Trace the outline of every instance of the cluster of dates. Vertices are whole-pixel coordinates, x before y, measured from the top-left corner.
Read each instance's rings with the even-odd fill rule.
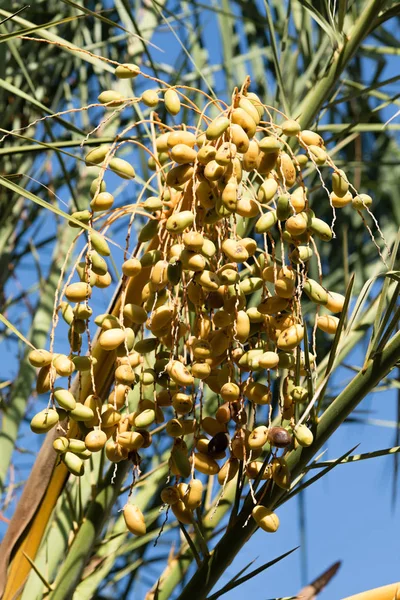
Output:
[[[97,342],[115,366],[113,388],[107,400],[94,392],[80,403],[68,387],[56,386],[56,379],[90,370],[96,379],[96,358],[82,354],[82,340],[93,312],[89,305],[94,287],[106,288],[111,282],[106,258],[111,252],[105,237],[93,228],[93,217],[113,215],[114,196],[105,190],[104,173],[111,170],[125,179],[135,179],[135,170],[129,162],[115,156],[115,146],[100,146],[86,155],[86,165],[101,168],[92,184],[90,209],[72,214],[71,226],[89,225],[89,243],[85,260],[75,267],[79,281],[68,284],[58,310],[69,326],[70,356],[42,350],[33,350],[28,359],[38,370],[37,392],[50,392],[50,406],[33,417],[30,428],[40,434],[58,426],[60,434],[54,441],[55,450],[73,475],[83,475],[85,458],[104,448],[109,461],[131,460],[138,465],[140,452],[151,446],[154,428],[171,438],[169,468],[176,481],[161,491],[161,497],[181,523],[192,524],[195,510],[202,503],[202,476],[216,475],[221,487],[236,477],[242,460],[244,474],[251,480],[259,476],[266,448],[272,456],[262,476],[289,490],[290,476],[284,454],[295,445],[310,446],[314,437],[306,424],[296,426],[296,419],[308,401],[308,388],[300,383],[308,373],[302,345],[305,330],[301,302],[303,297],[328,310],[316,316],[316,327],[331,335],[336,331],[345,298],[307,275],[309,260],[316,260],[317,243],[332,241],[332,227],[314,214],[302,176],[305,168],[327,166],[332,168],[330,203],[335,209],[351,204],[357,210],[369,209],[371,198],[364,194],[353,196],[346,174],[334,166],[320,136],[289,119],[275,125],[268,108],[245,86],[234,94],[230,107],[219,104],[220,114],[212,119],[196,107],[198,126],[168,125],[151,115],[157,134],[150,149],[149,165],[160,182],[159,194],[142,199],[138,208],[149,217],[138,235],[138,250],[122,263],[123,290],[140,280],[143,268],[147,274],[138,303],[126,302],[118,314],[102,314],[93,319],[101,329]],[[183,105],[194,107],[178,88],[148,89],[138,98],[127,98],[114,90],[105,90],[98,99],[108,109],[122,110],[139,101],[153,110],[159,105],[176,119]],[[272,426],[269,409],[256,426],[256,407],[272,404],[272,384],[278,376],[281,380],[279,399],[280,422]],[[129,530],[140,536],[147,530],[139,508],[128,502],[123,512]],[[275,531],[280,523],[276,515],[263,506],[256,506],[252,515],[265,531]],[[141,73],[134,64],[117,67],[116,76],[125,80]],[[135,407],[130,400],[136,385],[141,389]],[[150,250],[143,245],[153,240]]]

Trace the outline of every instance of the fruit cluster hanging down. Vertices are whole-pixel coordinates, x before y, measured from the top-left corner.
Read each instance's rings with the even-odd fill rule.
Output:
[[[98,170],[90,188],[92,198],[87,210],[73,213],[69,224],[88,237],[85,253],[65,286],[56,313],[68,323],[69,356],[44,349],[32,350],[28,360],[38,369],[37,393],[50,393],[48,407],[32,417],[31,429],[38,434],[57,428],[54,450],[72,474],[82,476],[86,459],[103,448],[109,462],[130,461],[137,466],[158,435],[169,452],[170,485],[164,488],[160,497],[181,523],[192,524],[196,508],[202,504],[203,482],[214,474],[222,488],[240,472],[251,481],[260,477],[288,490],[291,483],[285,456],[294,447],[313,444],[310,422],[297,424],[310,400],[308,380],[314,377],[317,361],[315,330],[335,334],[345,299],[342,294],[324,287],[318,244],[336,242],[330,224],[318,217],[318,206],[312,205],[305,181],[317,171],[333,211],[348,205],[359,212],[370,210],[371,197],[356,192],[343,171],[335,167],[319,134],[306,129],[250,93],[247,81],[240,90],[234,90],[231,106],[205,96],[205,107],[198,107],[186,96],[187,88],[163,86],[145,91],[138,97],[129,98],[114,90],[104,90],[98,102],[116,113],[140,104],[149,117],[141,122],[152,127],[147,149],[152,179],[138,187],[134,166],[119,156],[123,134],[112,144],[89,150],[85,164]],[[88,335],[88,323],[94,316],[89,303],[96,288],[106,288],[112,283],[107,260],[111,250],[104,233],[119,214],[143,219],[134,251],[128,248],[133,236],[129,230],[122,269],[121,302],[116,314],[99,314],[93,319],[100,329],[97,344],[114,367],[114,384],[107,399],[96,394],[96,361]],[[106,190],[105,175],[111,171],[140,189],[137,203],[122,210],[114,207],[114,196]],[[147,530],[139,508],[129,502],[123,510],[128,530],[142,536]],[[264,531],[275,532],[280,520],[268,507],[256,505],[252,516]],[[70,390],[72,374],[91,377],[91,393],[84,397]],[[121,65],[115,71],[116,78],[127,79],[143,76],[135,65]],[[310,261],[317,265],[318,280],[308,277]],[[313,319],[303,317],[303,307],[315,305]],[[307,326],[314,345],[303,347]],[[134,288],[136,301],[129,300]],[[155,109],[165,115],[164,123]]]

